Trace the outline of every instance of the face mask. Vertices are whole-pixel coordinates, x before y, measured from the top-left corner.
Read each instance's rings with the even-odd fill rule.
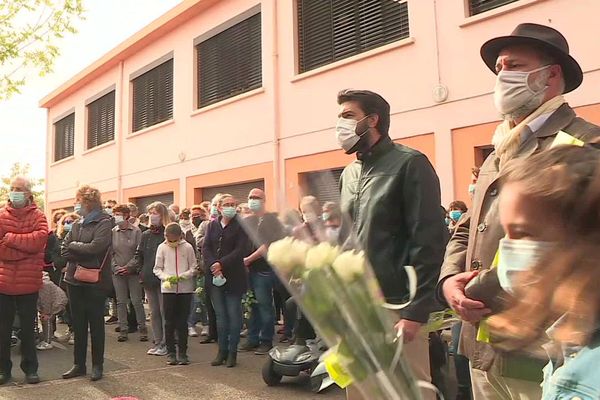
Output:
[[[262,200],[258,199],[249,199],[248,203],[249,209],[255,212],[262,210],[263,204]]]
[[[111,215],[112,217],[113,213],[112,208],[105,208],[104,210],[106,214]]]
[[[303,216],[304,221],[308,223],[312,223],[316,221],[317,220],[317,216],[316,214],[312,212],[307,212],[309,213],[304,213]]]
[[[536,91],[529,83],[529,77],[532,74],[543,70],[551,66],[547,65],[527,72],[517,71],[500,71],[497,76],[494,94],[494,102],[497,110],[503,115],[510,115],[514,117],[519,117],[523,115],[512,115],[520,108],[526,106],[521,113],[525,115],[539,107],[543,101],[543,96],[547,86],[545,85]]]
[[[546,242],[526,240],[517,240],[502,238],[499,244],[499,258],[497,270],[500,285],[507,293],[513,293],[515,280],[520,272],[527,271],[536,265],[552,248],[554,244],[550,242]]]
[[[218,275],[220,276],[213,276],[212,281],[214,286],[219,287],[224,286],[227,280],[223,275]]]
[[[159,215],[154,214],[150,215],[150,224],[153,226],[159,226],[161,222],[161,216]]]
[[[462,215],[462,211],[458,210],[453,210],[449,212],[449,214],[450,218],[454,221],[458,221]]]
[[[446,217],[445,220],[445,225],[448,226],[449,226],[450,222],[450,218]]]
[[[366,116],[358,121],[353,119],[339,118],[335,129],[336,131],[336,136],[339,146],[348,154],[356,145],[360,141],[361,137],[365,135],[368,132],[369,128],[368,126],[362,133],[357,133],[356,130],[358,123],[364,120],[368,116]]]
[[[81,204],[78,203],[74,205],[74,212],[80,215],[81,215],[81,212],[82,208]]]
[[[192,222],[195,227],[198,228],[202,221],[202,218],[200,216],[196,216],[192,218]]]
[[[322,212],[322,217],[323,221],[325,221],[329,220],[331,216],[330,215],[329,213],[325,212],[323,214]]]
[[[14,208],[22,208],[26,206],[27,204],[27,199],[24,192],[17,192],[11,191],[9,194],[9,198],[11,203]]]
[[[116,224],[120,224],[124,222],[125,221],[123,216],[119,215],[115,216],[114,215],[114,220]]]
[[[215,207],[214,204],[211,208],[211,216],[216,217],[219,215],[218,209],[216,205]]]
[[[226,217],[230,219],[236,216],[237,212],[235,207],[223,207],[222,212],[223,216]]]
[[[65,224],[64,223],[63,228],[65,232],[70,232],[72,230],[72,226],[73,224],[71,223],[67,223],[69,224]]]

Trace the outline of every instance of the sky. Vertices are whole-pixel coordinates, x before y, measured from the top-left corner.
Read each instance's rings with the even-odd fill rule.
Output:
[[[2,124],[0,130],[0,176],[6,175],[15,162],[31,165],[31,176],[35,178],[43,178],[45,173],[46,143],[46,110],[38,108],[39,101],[48,94],[123,41],[178,4],[182,0],[84,0],[85,20],[76,22],[77,34],[68,36],[56,43],[62,52],[55,62],[54,72],[41,78],[34,73],[28,75],[26,86],[21,89],[21,93],[6,101],[0,101],[0,120]]]

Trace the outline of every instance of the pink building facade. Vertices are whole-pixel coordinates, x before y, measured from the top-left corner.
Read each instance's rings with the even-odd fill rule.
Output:
[[[40,101],[48,113],[46,185],[47,211],[72,206],[75,189],[83,183],[99,187],[104,198],[144,205],[155,199],[189,206],[224,190],[240,196],[254,186],[265,187],[270,208],[296,207],[302,194],[314,194],[323,200],[335,199],[337,173],[352,159],[338,148],[333,134],[338,112],[336,93],[345,88],[369,89],[380,93],[391,105],[391,138],[426,153],[440,177],[444,204],[456,199],[467,201],[471,167],[481,164],[490,147],[492,134],[499,118],[491,100],[495,77],[485,66],[478,55],[481,44],[492,37],[510,33],[519,22],[534,22],[553,26],[565,35],[585,74],[583,86],[566,96],[581,116],[600,124],[600,54],[591,35],[600,7],[597,0],[394,0],[358,2],[355,8],[337,9],[327,0],[185,0]]]

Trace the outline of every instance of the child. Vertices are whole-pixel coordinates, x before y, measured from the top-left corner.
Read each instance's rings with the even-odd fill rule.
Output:
[[[190,312],[191,300],[195,287],[194,277],[197,263],[193,247],[183,238],[183,231],[177,223],[170,223],[165,229],[165,242],[161,243],[157,249],[156,260],[153,272],[162,281],[161,290],[163,298],[165,321],[165,337],[168,354],[167,365],[189,365],[189,360],[187,354],[187,343],[188,339],[187,320]],[[179,358],[176,354],[175,339],[175,330],[177,331],[178,338]]]
[[[53,348],[52,342],[52,338],[54,334],[54,318],[65,310],[67,303],[67,297],[62,289],[61,289],[51,281],[48,273],[43,271],[43,285],[39,292],[38,303],[38,308],[42,325],[42,339],[36,347],[39,350],[48,350]]]

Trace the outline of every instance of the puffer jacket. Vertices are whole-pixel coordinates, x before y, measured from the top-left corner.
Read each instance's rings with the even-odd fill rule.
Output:
[[[48,235],[48,225],[45,215],[34,204],[19,209],[13,208],[10,204],[0,211],[0,294],[9,295],[24,295],[38,292],[42,285],[42,272],[44,264],[44,252]]]
[[[141,241],[136,251],[134,258],[127,265],[128,270],[138,272],[142,284],[146,289],[159,288],[161,283],[158,277],[154,274],[153,270],[155,265],[157,250],[160,244],[165,241],[164,232],[165,228],[162,226],[156,229],[152,228],[147,230],[142,233]]]
[[[163,283],[170,277],[176,276],[182,280],[178,283],[167,289],[163,284],[161,288],[162,293],[172,293],[181,294],[194,292],[195,288],[195,280],[192,278],[195,276],[197,263],[194,249],[192,245],[184,239],[181,239],[177,247],[172,249],[166,242],[161,243],[157,250],[156,260],[153,272]]]
[[[112,291],[112,275],[110,265],[111,261],[110,257],[111,249],[113,221],[112,217],[102,211],[96,210],[82,220],[75,222],[72,229],[66,236],[61,248],[61,255],[67,259],[67,270],[65,276],[65,282],[71,285],[95,287],[108,292]],[[82,282],[75,279],[74,275],[78,265],[91,269],[102,268],[100,282],[93,284]]]
[[[358,159],[345,168],[340,179],[342,211],[352,219],[352,231],[356,234],[358,241],[355,246],[364,248],[387,302],[400,303],[409,300],[408,278],[403,266],[413,266],[417,275],[417,293],[411,304],[400,312],[402,318],[423,323],[427,321],[430,313],[438,307],[434,299],[434,292],[441,266],[448,234],[440,208],[441,202],[439,180],[428,158],[416,150],[392,142],[389,137],[384,137],[368,153],[358,154]],[[342,239],[348,236],[350,223],[344,220],[341,234]]]

